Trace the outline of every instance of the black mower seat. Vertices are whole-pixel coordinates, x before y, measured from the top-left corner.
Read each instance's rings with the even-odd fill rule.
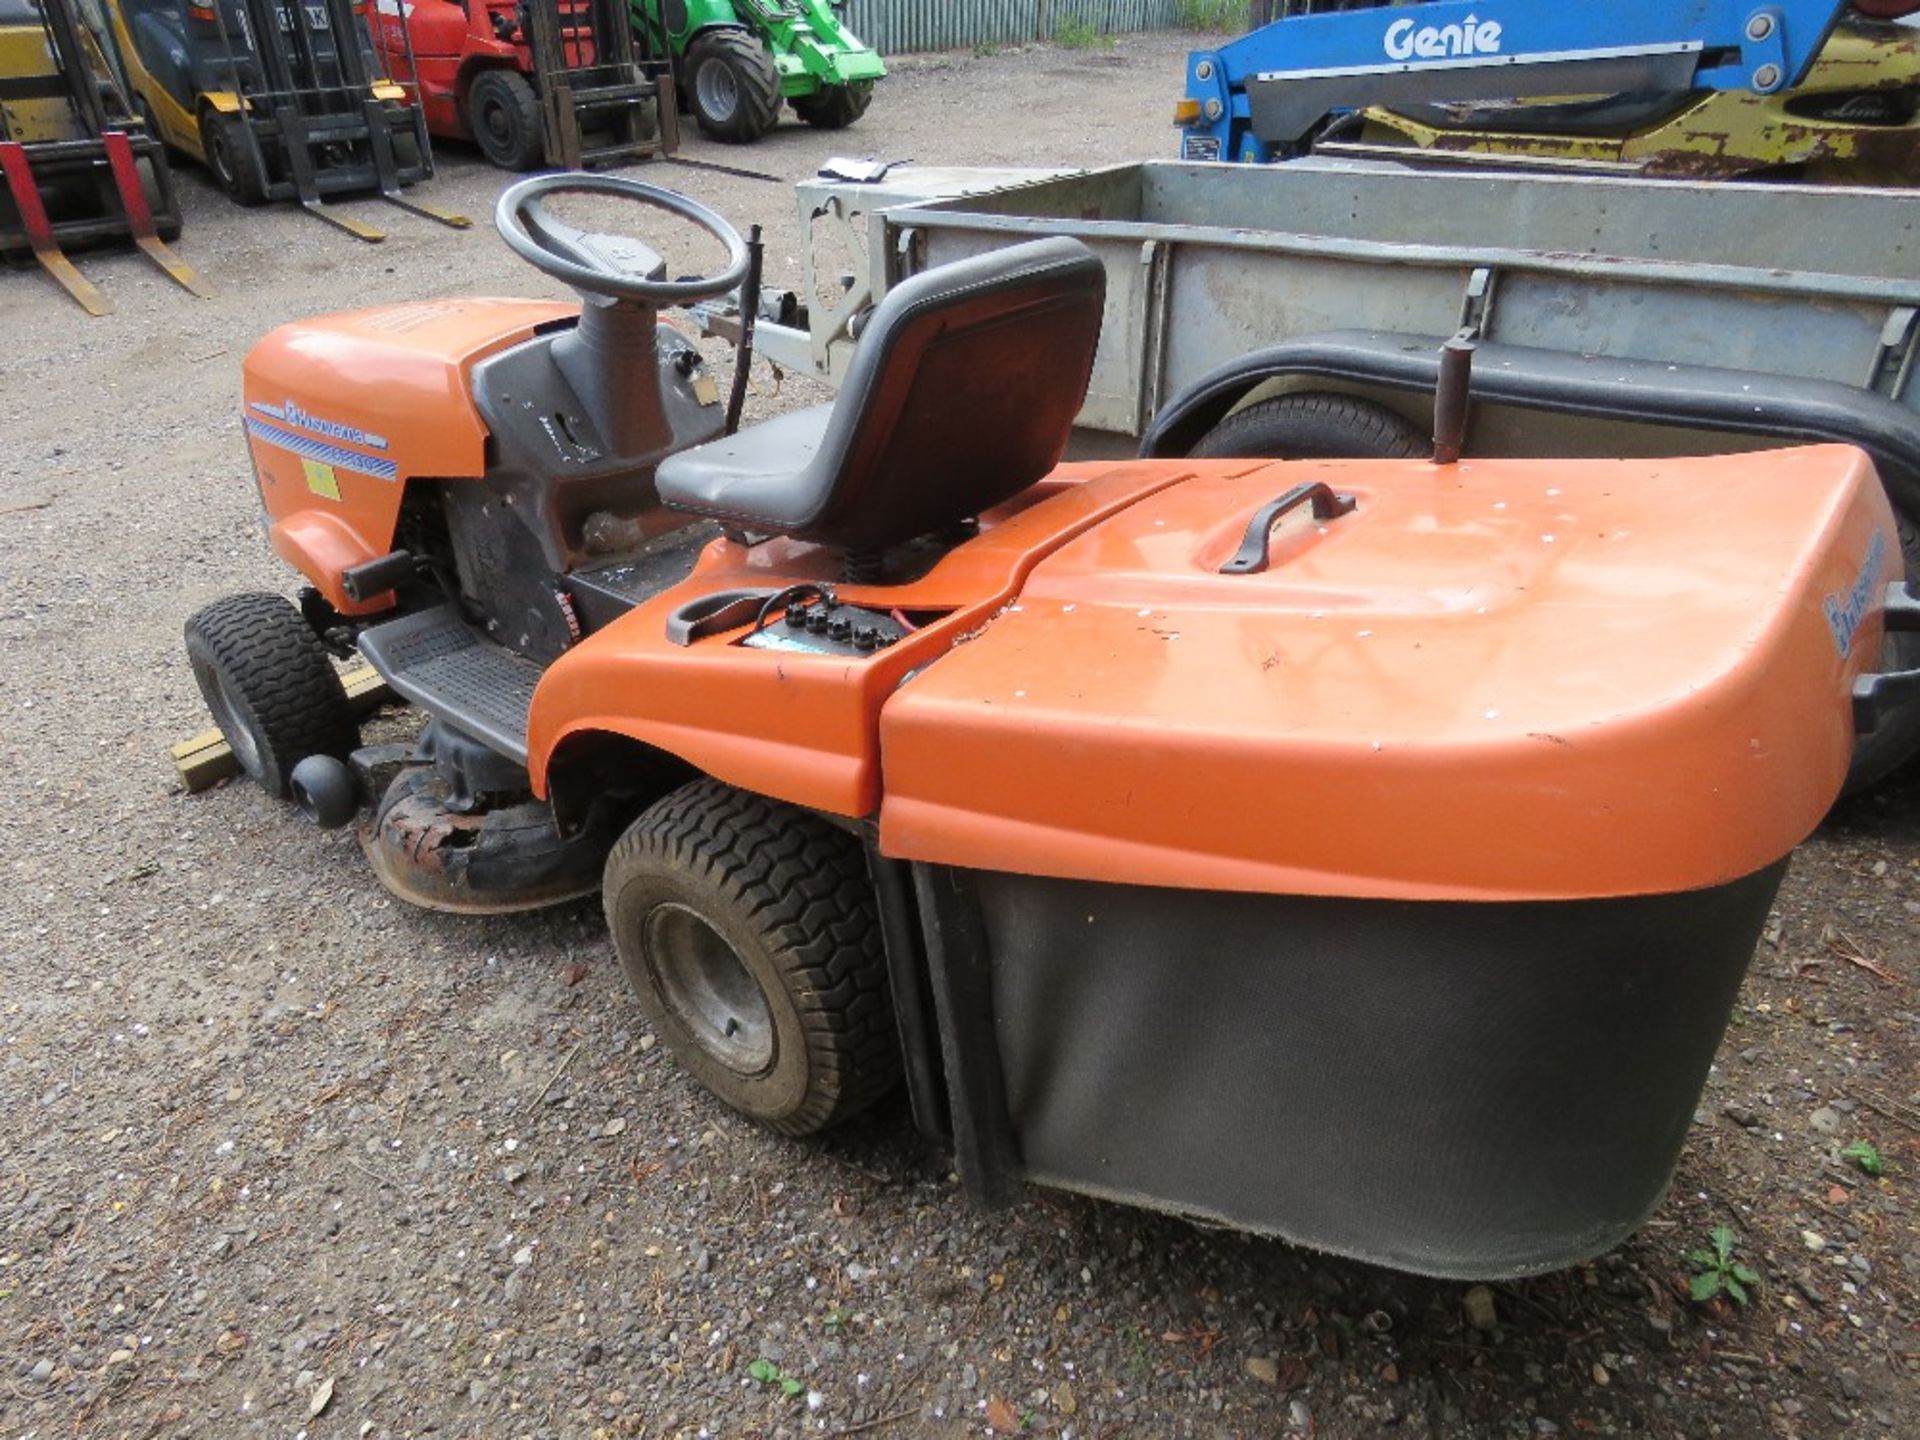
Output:
[[[657,468],[657,490],[666,505],[754,532],[784,535],[857,552],[876,552],[974,517],[1039,481],[1059,462],[1086,391],[1099,334],[1105,291],[1104,268],[1079,240],[1057,238],[1025,243],[943,266],[908,279],[890,291],[871,315],[837,402],[775,419],[669,457]]]

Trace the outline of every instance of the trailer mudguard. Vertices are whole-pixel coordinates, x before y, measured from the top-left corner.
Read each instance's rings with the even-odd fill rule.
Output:
[[[1876,393],[1834,381],[1634,359],[1589,355],[1476,340],[1472,376],[1472,397],[1486,403],[1658,426],[1721,430],[1797,443],[1827,441],[1858,446],[1871,456],[1892,499],[1909,515],[1920,517],[1920,413]],[[1430,393],[1438,383],[1443,338],[1385,330],[1317,333],[1249,352],[1193,382],[1157,412],[1138,444],[1141,457],[1183,456],[1246,395],[1264,382],[1297,376]]]

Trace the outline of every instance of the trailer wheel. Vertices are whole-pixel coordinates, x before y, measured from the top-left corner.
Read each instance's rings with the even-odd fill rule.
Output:
[[[1232,413],[1206,433],[1189,452],[1194,458],[1263,458],[1286,459],[1359,458],[1420,458],[1430,453],[1432,443],[1413,424],[1379,404],[1343,394],[1306,392],[1270,397]]]
[[[603,900],[615,947],[641,1007],[681,1065],[724,1102],[762,1124],[792,1136],[814,1133],[864,1110],[894,1084],[901,1066],[876,903],[856,839],[807,812],[704,779],[677,789],[643,813],[612,848],[603,877]]]
[[[517,172],[533,169],[543,158],[539,102],[531,84],[516,71],[496,68],[485,70],[473,80],[468,97],[468,122],[476,143],[488,161],[499,168]]]
[[[756,37],[741,29],[726,28],[707,31],[698,36],[688,50],[685,65],[690,108],[701,129],[711,138],[728,143],[749,143],[761,137],[776,125],[781,101],[780,81],[769,53]]]
[[[278,799],[289,797],[291,772],[300,761],[315,754],[343,758],[358,745],[358,731],[342,684],[318,639],[289,601],[275,594],[247,593],[223,598],[199,610],[185,624],[185,640],[193,674],[214,719],[242,770]]]
[[[846,128],[860,118],[870,106],[873,90],[872,81],[857,81],[846,84],[826,86],[814,94],[795,98],[790,102],[796,114],[809,125],[819,129],[834,130]]]
[[[257,156],[245,133],[246,122],[243,116],[225,114],[209,109],[203,113],[200,123],[203,152],[207,166],[218,184],[239,204],[250,207],[264,204],[268,197],[268,185]]]

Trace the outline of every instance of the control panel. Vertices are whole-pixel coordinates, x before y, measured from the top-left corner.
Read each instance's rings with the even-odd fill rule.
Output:
[[[796,598],[788,602],[780,618],[748,634],[739,643],[748,647],[821,654],[867,656],[898,642],[909,629],[889,613],[819,597]]]

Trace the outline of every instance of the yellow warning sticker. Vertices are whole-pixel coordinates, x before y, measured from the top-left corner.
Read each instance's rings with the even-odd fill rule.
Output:
[[[326,499],[339,501],[341,497],[335,472],[332,466],[309,459],[303,459],[301,463],[309,491]]]

